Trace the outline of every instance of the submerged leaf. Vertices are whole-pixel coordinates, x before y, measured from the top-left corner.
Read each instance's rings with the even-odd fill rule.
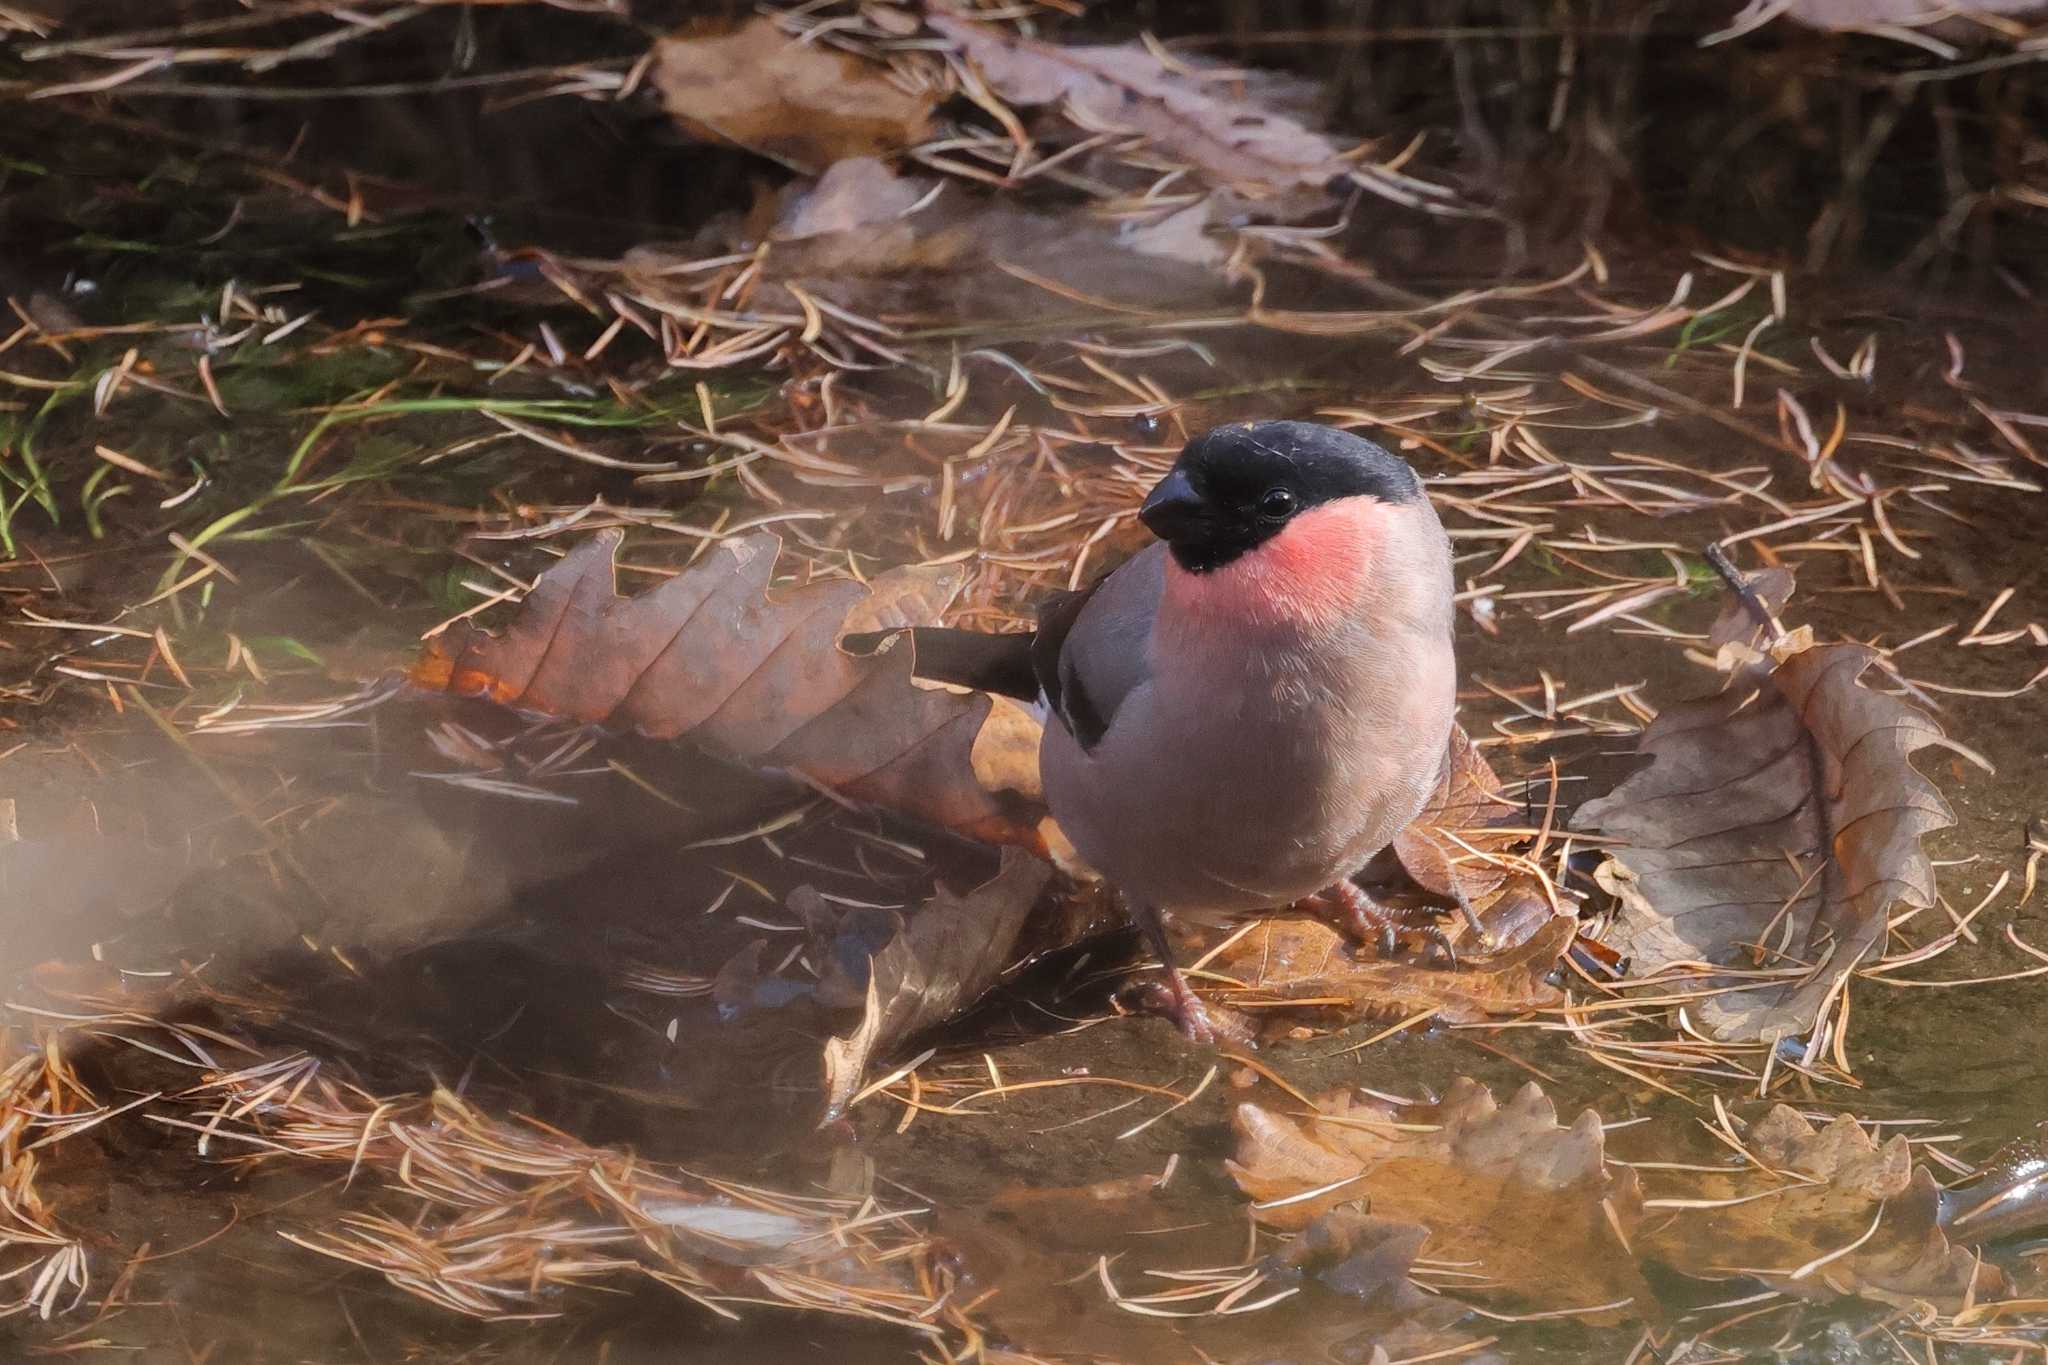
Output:
[[[416,684],[553,716],[631,729],[651,739],[684,739],[749,766],[788,771],[852,800],[888,807],[987,842],[1041,850],[1040,807],[1018,793],[991,790],[977,780],[973,755],[991,700],[915,685],[907,640],[867,657],[837,647],[847,633],[931,622],[959,585],[954,571],[911,568],[882,574],[871,585],[834,577],[771,589],[780,541],[758,531],[718,542],[693,566],[638,597],[617,597],[611,563],[622,533],[610,529],[579,544],[537,582],[503,632],[495,637],[463,621],[431,641],[410,675]]]
[[[1799,648],[1794,642],[1779,662],[1750,650],[1722,693],[1669,707],[1643,732],[1638,749],[1652,761],[1609,794],[1580,808],[1578,822],[1615,840],[1609,853],[1628,870],[1617,945],[1646,974],[1678,960],[1753,965],[1756,944],[1775,958],[1811,964],[1799,981],[1702,1000],[1694,1007],[1701,1023],[1718,1038],[1771,1038],[1805,1031],[1836,982],[1878,948],[1893,904],[1933,905],[1934,877],[1921,837],[1955,823],[1947,801],[1909,762],[1916,749],[1945,742],[1940,726],[1910,703],[1862,687],[1859,680],[1878,655],[1866,645],[1844,644]],[[1732,613],[1715,630],[1713,643],[1740,656],[1745,625]],[[1758,584],[1766,597],[1784,600],[1790,576],[1773,575]]]
[[[940,1207],[940,1237],[961,1275],[956,1292],[990,1333],[1020,1350],[1012,1361],[1205,1361],[1223,1365],[1330,1365],[1334,1362],[1447,1358],[1499,1365],[1460,1323],[1471,1315],[1461,1302],[1424,1293],[1410,1278],[1425,1229],[1371,1217],[1355,1203],[1341,1206],[1274,1254],[1243,1264],[1244,1235],[1236,1220],[1215,1218],[1208,1192],[1146,1173],[1075,1188],[1011,1188],[979,1208]]]
[[[1317,1002],[1313,1008],[1334,1013],[1342,1023],[1351,1017],[1396,1018],[1431,1010],[1444,1023],[1472,1023],[1561,1004],[1565,995],[1548,978],[1577,933],[1574,919],[1554,915],[1541,899],[1525,898],[1516,904],[1535,924],[1509,946],[1482,956],[1461,955],[1454,965],[1425,955],[1383,959],[1367,955],[1336,929],[1318,919],[1295,916],[1265,917],[1208,962],[1207,970],[1243,983],[1215,993],[1218,1004],[1267,1016],[1279,1001]]]
[[[2005,1277],[1965,1247],[1951,1244],[1939,1221],[1940,1192],[1928,1170],[1915,1165],[1907,1137],[1898,1134],[1880,1147],[1851,1116],[1840,1115],[1819,1131],[1793,1109],[1779,1105],[1749,1131],[1746,1142],[1767,1171],[1753,1168],[1691,1178],[1687,1194],[1700,1202],[1730,1201],[1721,1206],[1652,1210],[1637,1240],[1642,1253],[1696,1278],[1757,1278],[1785,1292],[1811,1297],[1855,1295],[1903,1304],[1931,1303],[1951,1313],[1967,1301],[1991,1299],[2005,1292]]]
[[[1569,1128],[1559,1126],[1552,1102],[1532,1083],[1502,1109],[1482,1085],[1460,1077],[1438,1105],[1399,1106],[1339,1093],[1320,1100],[1317,1112],[1300,1122],[1253,1104],[1240,1104],[1233,1119],[1238,1144],[1227,1169],[1254,1202],[1254,1218],[1272,1227],[1299,1231],[1342,1204],[1365,1200],[1376,1217],[1426,1226],[1430,1257],[1464,1262],[1485,1278],[1463,1293],[1505,1295],[1540,1308],[1584,1311],[1595,1321],[1620,1315],[1655,1316],[1656,1306],[1626,1240],[1641,1213],[1634,1173],[1606,1168],[1601,1120],[1589,1110]]]
[[[1216,269],[1226,239],[1207,235],[1207,207],[1109,223],[1088,214],[1062,214],[1016,199],[936,192],[941,182],[896,173],[875,158],[848,158],[813,182],[795,182],[783,190],[774,222],[726,219],[715,239],[734,252],[764,250],[751,302],[755,309],[800,317],[809,297],[867,317],[909,313],[1018,318],[1042,316],[1047,284],[1148,311],[1161,298],[1223,301],[1231,287]],[[690,317],[706,305],[691,253],[647,244],[625,254],[619,284],[647,306]],[[830,332],[840,323],[828,313],[822,325]]]
[[[1432,1302],[1410,1279],[1414,1261],[1431,1234],[1425,1226],[1371,1215],[1365,1202],[1341,1203],[1313,1221],[1273,1259],[1276,1265],[1310,1273],[1327,1286],[1358,1299],[1368,1307],[1382,1307],[1411,1314]]]
[[[1403,1106],[1339,1094],[1320,1100],[1316,1113],[1302,1122],[1247,1104],[1236,1113],[1237,1152],[1229,1168],[1265,1225],[1303,1232],[1284,1259],[1313,1266],[1342,1265],[1351,1243],[1368,1253],[1354,1269],[1368,1286],[1376,1283],[1372,1247],[1391,1243],[1399,1228],[1376,1223],[1362,1239],[1346,1230],[1365,1216],[1428,1229],[1423,1251],[1433,1262],[1455,1261],[1485,1277],[1448,1290],[1463,1296],[1504,1291],[1538,1308],[1594,1307],[1628,1298],[1631,1316],[1657,1316],[1638,1260],[1706,1280],[1753,1279],[1809,1299],[1854,1296],[1952,1311],[2008,1293],[2006,1276],[1943,1232],[1939,1189],[1902,1134],[1879,1146],[1846,1114],[1818,1130],[1791,1108],[1779,1105],[1743,1135],[1755,1164],[1719,1171],[1697,1163],[1658,1161],[1649,1170],[1671,1193],[1645,1202],[1633,1168],[1606,1160],[1603,1124],[1590,1110],[1569,1129],[1558,1126],[1550,1101],[1532,1083],[1501,1109],[1483,1087],[1461,1078],[1438,1106]]]

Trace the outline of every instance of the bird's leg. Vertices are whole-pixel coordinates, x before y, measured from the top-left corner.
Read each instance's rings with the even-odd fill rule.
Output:
[[[1474,936],[1483,949],[1492,949],[1497,945],[1494,937],[1482,924],[1468,896],[1454,876],[1451,880],[1451,891],[1460,913]]]
[[[1141,902],[1131,902],[1130,912],[1141,931],[1148,948],[1159,958],[1165,981],[1167,1000],[1158,1008],[1175,1023],[1190,1041],[1200,1044],[1213,1044],[1224,1031],[1189,986],[1175,963],[1162,914],[1158,908]]]
[[[1383,957],[1392,957],[1398,949],[1397,926],[1413,929],[1442,953],[1450,967],[1456,968],[1456,955],[1447,934],[1433,923],[1415,924],[1410,916],[1382,904],[1354,882],[1346,877],[1316,897],[1333,911],[1336,927],[1357,943],[1376,942]],[[1461,905],[1477,932],[1476,917],[1461,897]]]

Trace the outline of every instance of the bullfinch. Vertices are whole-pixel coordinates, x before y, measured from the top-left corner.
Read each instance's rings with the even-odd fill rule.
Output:
[[[1357,909],[1360,893],[1349,879],[1420,813],[1444,771],[1455,707],[1454,581],[1448,540],[1420,480],[1404,461],[1357,434],[1297,420],[1221,425],[1191,440],[1144,501],[1138,518],[1158,539],[1089,587],[1046,603],[1032,633],[988,634],[943,628],[914,630],[917,674],[1038,703],[1046,719],[1039,757],[1048,808],[1077,852],[1117,888],[1165,969],[1169,1011],[1191,1039],[1213,1041],[1218,1026],[1175,968],[1161,913],[1222,921],[1321,895]]]

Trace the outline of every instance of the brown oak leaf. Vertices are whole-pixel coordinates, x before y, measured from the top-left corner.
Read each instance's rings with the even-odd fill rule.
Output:
[[[984,994],[1015,962],[1025,923],[1052,875],[1050,865],[1016,850],[1005,850],[1000,871],[989,881],[960,895],[942,889],[908,918],[891,912],[893,934],[851,971],[835,956],[819,983],[819,999],[826,1004],[858,1004],[862,1018],[851,1034],[826,1040],[823,1053],[828,1116],[836,1116],[858,1089],[870,1063],[897,1043],[949,1019]]]
[[[1365,1200],[1375,1217],[1427,1227],[1429,1256],[1463,1262],[1485,1278],[1460,1294],[1501,1295],[1544,1309],[1578,1309],[1593,1321],[1656,1316],[1657,1308],[1627,1240],[1642,1213],[1634,1172],[1606,1166],[1601,1120],[1588,1110],[1570,1128],[1559,1126],[1553,1104],[1533,1083],[1502,1108],[1484,1086],[1460,1077],[1438,1104],[1401,1106],[1339,1092],[1319,1100],[1317,1114],[1298,1121],[1247,1102],[1235,1112],[1236,1151],[1226,1168],[1254,1203],[1253,1216],[1268,1226],[1298,1232],[1340,1204]]]
[[[1515,906],[1516,933],[1511,945],[1484,955],[1460,954],[1454,966],[1427,953],[1383,959],[1361,950],[1323,920],[1292,915],[1263,918],[1206,963],[1205,970],[1237,981],[1211,993],[1209,976],[1196,983],[1220,1004],[1264,1018],[1283,1007],[1290,1015],[1306,1009],[1335,1016],[1339,1025],[1353,1018],[1395,1018],[1431,1010],[1444,1023],[1472,1023],[1561,1004],[1565,995],[1547,978],[1576,935],[1575,920],[1554,914],[1539,897],[1523,897]],[[1511,917],[1500,912],[1488,918],[1494,932]]]
[[[1435,896],[1454,899],[1459,893],[1476,902],[1500,888],[1509,875],[1498,864],[1487,861],[1487,855],[1505,852],[1518,838],[1497,828],[1510,819],[1519,824],[1519,813],[1502,793],[1496,774],[1461,725],[1453,725],[1445,776],[1420,814],[1395,838],[1392,848],[1404,871],[1420,888]]]
[[[2005,1293],[2005,1275],[1963,1246],[1952,1244],[1939,1221],[1940,1191],[1926,1168],[1916,1166],[1907,1138],[1901,1133],[1879,1146],[1850,1115],[1839,1116],[1819,1130],[1791,1108],[1780,1105],[1750,1129],[1745,1142],[1763,1166],[1690,1177],[1680,1207],[1650,1209],[1636,1240],[1640,1252],[1688,1275],[1706,1279],[1753,1278],[1802,1297],[1860,1296],[1905,1305],[1930,1303],[1946,1312]],[[1729,1201],[1718,1207],[1695,1206],[1710,1201]]]
[[[960,585],[954,570],[913,568],[885,572],[871,584],[826,577],[786,587],[773,586],[780,541],[758,531],[720,541],[688,569],[637,597],[620,598],[611,563],[622,533],[608,529],[579,544],[536,582],[503,632],[494,636],[463,620],[430,642],[409,676],[418,685],[542,714],[629,729],[655,739],[686,739],[716,754],[759,768],[787,771],[845,798],[890,808],[983,841],[1043,851],[1042,806],[1019,792],[991,789],[976,778],[975,753],[991,709],[990,698],[916,685],[907,639],[867,656],[837,646],[846,634],[932,622]]]
[[[1337,146],[1295,119],[1234,96],[1231,85],[1202,79],[1192,67],[1166,63],[1143,45],[1056,46],[1020,36],[935,8],[926,22],[951,42],[976,75],[1003,99],[1022,106],[1060,106],[1087,129],[1116,128],[1144,136],[1158,150],[1186,162],[1210,184],[1264,200],[1287,194],[1305,205],[1328,201],[1328,185],[1349,170]]]

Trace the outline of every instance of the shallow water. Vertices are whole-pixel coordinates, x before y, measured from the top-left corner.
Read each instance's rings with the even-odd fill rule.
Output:
[[[482,277],[532,284],[469,240],[457,215],[392,211],[368,228],[252,191],[231,235],[206,155],[131,184],[117,135],[75,128],[35,172],[9,171],[10,292],[88,324],[191,322],[233,278],[246,296],[275,285],[287,318],[317,306],[324,329],[400,312],[386,339],[224,358],[217,380],[225,418],[194,396],[136,390],[95,415],[90,385],[133,345],[164,374],[208,343],[188,326],[0,358],[21,376],[0,416],[33,432],[60,514],[10,491],[8,730],[0,776],[17,834],[0,863],[0,968],[11,1004],[123,1001],[281,1052],[302,1049],[373,1097],[454,1088],[482,1107],[729,1180],[920,1207],[1000,1345],[1059,1359],[1361,1360],[1444,1348],[1524,1360],[1628,1357],[1641,1327],[1462,1321],[1459,1336],[1388,1333],[1354,1301],[1324,1292],[1244,1320],[1183,1322],[1116,1311],[1097,1278],[1243,1261],[1246,1202],[1223,1170],[1236,1102],[1288,1103],[1269,1082],[1109,1003],[1133,946],[1109,918],[939,1036],[918,1077],[940,1096],[999,1090],[947,1114],[878,1094],[820,1126],[816,1045],[843,1017],[710,986],[747,944],[803,941],[786,899],[806,884],[851,903],[902,908],[988,873],[990,853],[665,744],[524,719],[481,704],[405,694],[320,727],[191,734],[201,713],[342,696],[404,666],[425,630],[547,566],[546,542],[465,538],[497,517],[534,524],[600,498],[687,520],[750,504],[729,482],[655,484],[504,438],[472,400],[578,402],[588,448],[618,461],[701,456],[669,417],[699,402],[695,376],[622,359],[638,408],[615,403],[586,368],[494,379],[468,358],[547,324],[587,347],[590,319],[507,290],[436,298]],[[472,1323],[281,1239],[374,1207],[412,1207],[329,1166],[199,1155],[192,1131],[117,1118],[50,1151],[39,1188],[93,1258],[92,1288],[77,1312],[0,1326],[17,1352],[151,1360],[905,1360],[918,1340],[896,1327],[766,1310],[729,1325],[658,1287],[558,1295],[559,1318]],[[2040,646],[1961,647],[1956,640],[2005,587],[2004,625],[2034,619],[2048,591],[2036,495],[1957,483],[1933,510],[1900,506],[1921,558],[1885,561],[1902,607],[1860,582],[1854,554],[1808,551],[1791,617],[1829,638],[1903,642],[1949,620],[1959,628],[1900,657],[1907,675],[1957,688],[2015,689],[2042,665]],[[2039,977],[1952,990],[1856,986],[1853,1087],[1773,1092],[1814,1111],[1933,1121],[1965,1162],[2032,1128],[2048,1108]],[[1845,355],[1867,334],[1880,342],[1874,383],[1792,379],[1818,414],[1841,397],[1859,432],[1915,431],[1937,399],[1951,332],[1990,402],[2033,411],[2045,396],[2029,305],[1910,297],[1858,278],[1798,282],[1799,327]],[[1994,776],[1932,749],[1920,757],[1958,817],[1931,841],[1948,906],[1965,911],[2013,874],[1969,941],[1910,977],[1998,975],[2034,965],[1999,936],[2040,940],[2048,893],[2018,905],[2028,821],[2040,819],[2048,718],[2038,698],[1943,697],[1942,725],[1998,767]],[[1468,1075],[1504,1094],[1538,1077],[1565,1120],[1590,1105],[1609,1126],[1648,1116],[1677,1131],[1704,1111],[1591,1063],[1556,1031],[1416,1029],[1349,1051],[1392,1020],[1365,1020],[1338,1035],[1269,1042],[1257,1059],[1308,1095],[1349,1084],[1418,1097]],[[1221,418],[1389,406],[1444,387],[1386,342],[1237,332],[1190,332],[1215,351],[1148,358],[1144,373],[1179,400],[1154,413],[1073,418],[1102,443],[1161,449]],[[1652,705],[1706,691],[1713,676],[1653,634],[1538,620],[1542,601],[1502,609],[1498,636],[1461,621],[1462,723],[1487,740],[1536,680],[1571,698],[1634,682]],[[1804,465],[1670,413],[1647,427],[1544,433],[1565,459],[1625,448],[1716,471],[1769,464],[1782,497],[1807,496]],[[1727,1341],[1810,1360],[1889,1359],[1883,1309],[1851,1301],[1779,1314]],[[82,1078],[113,1104],[191,1084],[193,1065],[115,1041],[145,1031],[109,1023],[66,1040]],[[804,490],[879,559],[934,519],[930,477],[893,492]],[[1560,757],[1576,802],[1626,771],[1625,714],[1608,706],[1609,732],[1490,749],[1511,779]],[[1742,524],[1725,511],[1661,518],[1595,506],[1551,508],[1557,528],[1696,548]],[[1668,337],[1603,349],[1605,363],[1703,394],[1722,371],[1679,367]],[[1063,420],[1013,373],[976,371],[975,419]],[[747,371],[710,381],[725,421],[785,412],[784,374]],[[309,442],[323,407],[391,383],[423,403]],[[118,501],[93,502],[96,444],[177,475]],[[137,607],[198,562],[166,547],[248,507],[247,520],[209,546],[225,567],[149,607]],[[1653,296],[1697,263],[1677,251],[1609,246],[1616,274]],[[694,547],[651,535],[631,542],[622,587],[642,587]],[[874,379],[871,426],[931,410],[931,392]],[[1574,568],[1534,552],[1504,577],[1511,591],[1575,585]],[[1703,631],[1716,603],[1697,589],[1645,613],[1675,630]],[[280,468],[302,455],[331,487],[273,494]],[[1076,1189],[1169,1172],[1163,1189],[1101,1200]],[[1740,1283],[1671,1288],[1673,1311],[1746,1293]],[[1410,448],[1424,473],[1456,474],[1483,434],[1454,455]],[[1434,297],[1471,277],[1450,266],[1400,281]],[[972,339],[1027,351],[1031,327],[1013,321]],[[1478,574],[1502,542],[1463,539],[1460,570]],[[204,466],[206,486],[174,510],[153,506]],[[11,1042],[52,1018],[14,1011]],[[17,124],[11,158],[48,124]],[[926,318],[933,336],[981,319]],[[178,664],[147,637],[162,623]]]

